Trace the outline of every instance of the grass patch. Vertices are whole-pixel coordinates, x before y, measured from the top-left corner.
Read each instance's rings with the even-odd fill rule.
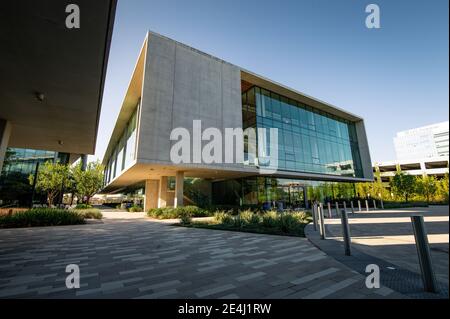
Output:
[[[38,208],[36,209],[32,209],[22,212],[18,212],[8,215],[0,216],[0,228],[7,228],[30,227],[51,226],[70,225],[85,224],[84,215],[74,210],[55,209],[43,208]]]
[[[179,224],[182,226],[197,228],[238,231],[254,233],[304,237],[304,228],[311,220],[310,214],[306,212],[292,212],[278,213],[275,211],[271,211],[263,213],[258,213],[247,210],[237,213],[239,214],[233,216],[230,212],[219,211],[214,214],[214,219],[210,221],[198,221]]]

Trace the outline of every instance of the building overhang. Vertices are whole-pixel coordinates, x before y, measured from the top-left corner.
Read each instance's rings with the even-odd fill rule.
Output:
[[[116,120],[115,125],[102,161],[102,165],[107,165],[107,161],[114,149],[113,149],[121,137],[121,135],[126,127],[128,122],[132,115],[142,95],[143,78],[145,70],[144,66],[147,52],[147,48],[148,34],[143,43],[128,86],[127,91],[123,100],[122,105]]]
[[[240,178],[256,176],[306,180],[333,182],[371,182],[371,179],[359,178],[347,176],[286,171],[278,171],[268,174],[263,174],[255,167],[244,166],[213,169],[201,164],[179,165],[175,165],[168,163],[160,163],[156,162],[150,163],[146,163],[138,162],[127,169],[120,174],[107,185],[103,188],[102,193],[113,193],[120,189],[124,189],[135,184],[140,183],[146,180],[159,179],[163,176],[175,176],[177,171],[183,171],[185,177],[208,179],[214,181]]]
[[[0,41],[2,45],[0,52],[0,86],[0,117],[12,123],[12,131],[8,146],[13,147],[40,149],[81,154],[94,154],[108,57],[115,14],[116,0],[80,0],[76,2],[80,10],[80,28],[66,28],[66,7],[71,1],[52,1],[48,0],[28,1],[17,1],[3,1],[0,5]]]

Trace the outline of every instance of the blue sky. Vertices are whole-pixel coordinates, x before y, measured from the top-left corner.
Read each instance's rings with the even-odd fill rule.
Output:
[[[119,0],[117,8],[104,93],[95,159],[102,159],[105,151],[127,88],[136,60],[147,30],[151,30],[213,55],[361,116],[365,119],[372,161],[393,160],[395,156],[393,138],[397,131],[448,120],[449,86],[448,0],[419,1],[325,0],[267,1],[160,0],[156,1],[132,0]],[[367,29],[365,25],[365,7],[371,3],[379,4],[381,14],[381,29]]]

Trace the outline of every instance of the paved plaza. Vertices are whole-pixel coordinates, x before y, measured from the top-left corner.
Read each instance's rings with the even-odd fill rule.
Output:
[[[84,225],[0,230],[0,298],[315,298],[403,298],[404,296],[386,287],[371,289],[365,288],[365,277],[340,263],[315,247],[305,238],[288,237],[177,227],[143,218],[138,215],[116,215],[120,218],[132,216],[131,220],[114,218],[114,212],[101,222],[95,222]],[[80,268],[80,289],[67,289],[65,284],[66,276],[65,269],[68,264],[77,264]]]
[[[449,261],[448,257],[449,245],[449,206],[431,206],[424,208],[419,208],[388,210],[379,210],[367,212],[358,212],[354,214],[348,213],[349,219],[352,247],[354,251],[353,258],[343,257],[343,248],[341,244],[337,245],[336,242],[342,243],[342,230],[340,218],[326,219],[327,241],[321,241],[317,233],[313,231],[310,224],[306,231],[308,238],[329,255],[342,262],[351,268],[363,273],[365,265],[369,263],[374,263],[386,266],[381,281],[398,291],[419,297],[434,297],[422,294],[422,284],[420,274],[420,269],[410,216],[414,214],[422,214],[425,221],[433,264],[441,295],[448,296],[448,273]]]

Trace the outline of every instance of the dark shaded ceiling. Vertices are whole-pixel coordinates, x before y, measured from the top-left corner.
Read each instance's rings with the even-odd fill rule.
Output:
[[[95,148],[102,96],[117,0],[79,0],[75,1],[53,0],[37,0],[19,1],[1,1],[0,6],[0,118],[10,121],[12,125],[12,131],[9,146],[26,148],[41,149],[82,154],[94,154]],[[67,29],[65,22],[67,15],[66,6],[71,3],[76,3],[80,9],[80,29]],[[45,94],[41,102],[36,96],[37,92]]]

